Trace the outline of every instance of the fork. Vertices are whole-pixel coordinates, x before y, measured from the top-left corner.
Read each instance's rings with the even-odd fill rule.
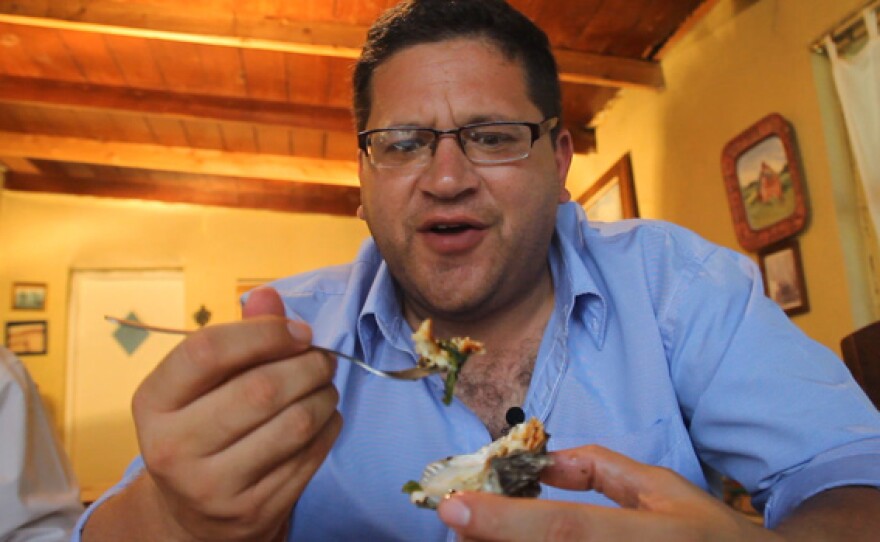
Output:
[[[371,366],[359,358],[327,348],[311,344],[310,349],[329,354],[344,359],[365,370],[377,376],[393,379],[415,381],[426,377],[437,372],[419,367],[393,371],[383,371]],[[189,335],[193,331],[175,328],[156,326],[142,323],[137,321],[105,315],[105,320],[122,326],[160,333],[167,334]]]

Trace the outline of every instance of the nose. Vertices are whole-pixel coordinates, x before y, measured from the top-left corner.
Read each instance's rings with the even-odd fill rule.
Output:
[[[434,197],[441,199],[454,199],[477,190],[480,183],[480,178],[473,164],[467,157],[453,134],[443,134],[437,140],[432,159],[429,166],[420,177],[419,186],[422,191]]]

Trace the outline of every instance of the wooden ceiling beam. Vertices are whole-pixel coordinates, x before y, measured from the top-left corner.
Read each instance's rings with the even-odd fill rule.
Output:
[[[317,24],[281,18],[237,18],[231,27],[228,22],[214,18],[199,19],[188,12],[188,19],[173,17],[145,17],[138,14],[134,6],[130,6],[125,14],[119,13],[118,2],[81,0],[82,9],[56,15],[68,18],[53,18],[40,15],[47,13],[45,7],[29,6],[29,2],[4,4],[0,2],[0,22],[46,28],[193,43],[208,45],[353,59],[358,57],[367,31],[367,27],[328,23]],[[659,63],[576,51],[555,50],[560,69],[560,80],[571,83],[616,87],[626,86],[645,87],[658,89],[663,87],[662,69]],[[197,19],[200,25],[197,32],[192,31],[193,18]],[[155,26],[160,19],[164,27]]]
[[[354,187],[328,186],[264,179],[221,177],[190,179],[173,178],[165,179],[127,177],[123,179],[117,179],[103,175],[99,178],[87,178],[7,172],[4,189],[19,191],[144,200],[239,208],[258,209],[299,213],[314,213],[353,217],[359,203],[359,190]]]
[[[10,171],[21,173],[34,173],[32,174],[40,173],[40,171],[30,160],[18,157],[0,156],[0,167],[4,167]]]
[[[560,80],[568,83],[618,87],[637,87],[658,90],[664,88],[665,81],[662,69],[659,63],[647,61],[562,50],[556,49],[554,53],[560,74]]]
[[[357,166],[356,161],[317,159],[266,154],[241,153],[215,150],[133,143],[99,141],[90,139],[9,132],[0,132],[0,155],[20,158],[75,162],[91,164],[211,175],[260,178],[295,182],[350,186],[358,186]]]
[[[114,110],[125,112],[182,119],[194,119],[274,125],[354,133],[354,124],[350,111],[346,108],[319,106],[196,94],[182,94],[163,91],[106,86],[53,80],[0,75],[0,102],[62,107],[67,109]]]
[[[71,31],[169,41],[175,42],[280,52],[341,58],[356,59],[360,54],[360,48],[312,41],[300,42],[291,40],[267,39],[254,36],[243,36],[219,33],[200,33],[136,26],[139,21],[135,21],[135,26],[127,26],[72,20],[16,15],[0,12],[0,22],[12,24]],[[300,30],[296,31],[288,25],[284,28],[292,35],[309,35],[313,23],[299,23]],[[346,27],[342,25],[324,25],[340,27],[336,32],[325,32],[325,34],[342,34],[361,31],[365,38],[366,30],[360,27]]]

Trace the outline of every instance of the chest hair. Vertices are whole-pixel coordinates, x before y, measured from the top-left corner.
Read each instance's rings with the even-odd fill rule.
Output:
[[[524,340],[502,350],[497,350],[471,358],[462,370],[455,388],[455,395],[480,417],[494,439],[499,438],[507,427],[506,413],[509,408],[515,406],[522,406],[530,383],[540,342],[539,340]]]

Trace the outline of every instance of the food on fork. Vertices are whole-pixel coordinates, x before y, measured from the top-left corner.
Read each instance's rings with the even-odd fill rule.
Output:
[[[481,491],[517,497],[537,497],[540,493],[539,473],[553,461],[546,453],[546,444],[549,437],[538,419],[533,418],[515,426],[505,435],[474,453],[454,456],[429,464],[425,469],[420,481],[411,481],[403,486],[403,492],[409,493],[411,502],[420,507],[435,509],[444,497],[457,491]]]
[[[419,356],[417,364],[421,368],[436,372],[442,372],[446,374],[444,396],[443,400],[446,405],[450,404],[454,393],[454,387],[462,368],[470,355],[484,353],[483,344],[468,337],[455,337],[448,339],[436,339],[433,335],[431,319],[426,319],[412,336],[416,352]]]

